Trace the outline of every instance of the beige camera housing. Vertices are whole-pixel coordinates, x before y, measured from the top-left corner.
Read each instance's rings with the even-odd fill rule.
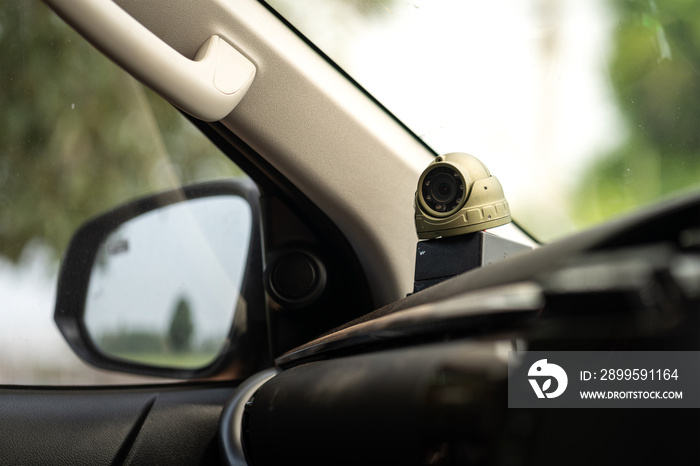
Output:
[[[510,208],[505,198],[501,184],[477,158],[465,153],[451,153],[437,157],[424,171],[420,177],[415,197],[415,223],[419,239],[427,239],[467,234],[503,225],[511,221]]]

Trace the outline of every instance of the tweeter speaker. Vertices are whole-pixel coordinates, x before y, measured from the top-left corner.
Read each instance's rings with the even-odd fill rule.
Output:
[[[273,256],[267,266],[265,280],[267,290],[274,300],[286,308],[297,309],[311,305],[321,294],[326,284],[326,272],[323,264],[316,255],[304,250],[297,249],[280,253]]]

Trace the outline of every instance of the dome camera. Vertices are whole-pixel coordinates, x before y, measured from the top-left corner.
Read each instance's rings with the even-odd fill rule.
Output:
[[[466,153],[450,153],[436,158],[424,171],[419,179],[415,200],[415,223],[419,239],[427,239],[467,234],[506,224],[511,221],[510,210],[500,183],[478,159]]]

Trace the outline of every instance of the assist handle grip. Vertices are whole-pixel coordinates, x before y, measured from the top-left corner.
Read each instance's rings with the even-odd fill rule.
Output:
[[[217,121],[229,114],[240,101],[252,83],[256,70],[254,64],[217,35],[212,35],[200,48],[193,60],[183,56],[150,31],[111,0],[44,0],[53,10],[103,53],[143,83],[148,86],[185,112],[203,121]]]

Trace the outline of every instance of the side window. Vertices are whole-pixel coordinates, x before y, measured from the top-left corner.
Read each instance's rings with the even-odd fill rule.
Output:
[[[87,220],[130,199],[200,181],[246,176],[172,107],[149,91],[95,50],[40,2],[3,2],[0,6],[0,384],[102,384],[144,382],[148,379],[94,370],[78,359],[63,340],[53,321],[56,281],[60,260],[74,231]]]

